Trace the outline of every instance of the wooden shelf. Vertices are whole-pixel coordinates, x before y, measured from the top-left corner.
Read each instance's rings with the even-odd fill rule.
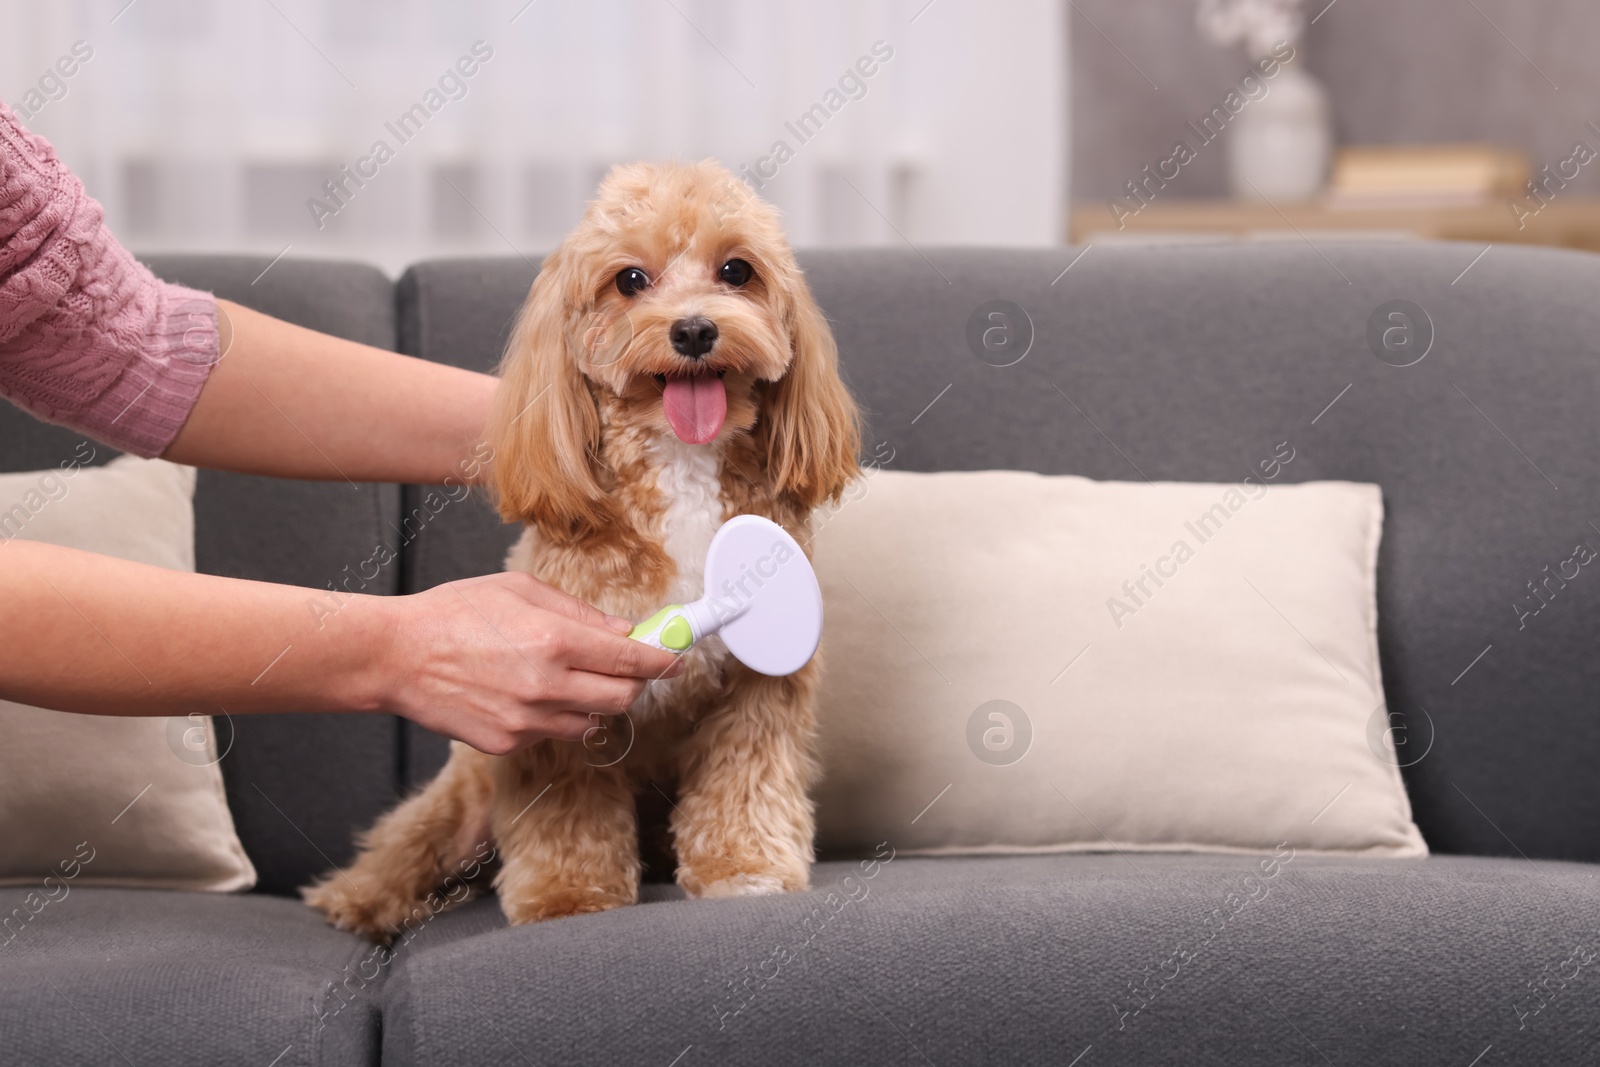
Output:
[[[1119,223],[1105,202],[1078,202],[1071,213],[1070,240],[1076,245],[1110,240],[1219,235],[1238,237],[1317,236],[1404,235],[1422,238],[1490,243],[1525,243],[1600,251],[1600,197],[1556,198],[1536,214],[1523,217],[1521,226],[1504,198],[1470,205],[1419,207],[1350,207],[1311,203],[1268,204],[1227,200],[1158,200],[1148,203],[1135,215],[1123,215]]]

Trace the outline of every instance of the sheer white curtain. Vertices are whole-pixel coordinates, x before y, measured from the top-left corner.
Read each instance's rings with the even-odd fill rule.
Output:
[[[1060,0],[744,0],[55,0],[0,0],[0,93],[52,142],[100,200],[125,241],[144,250],[250,251],[367,258],[393,269],[425,255],[543,252],[567,230],[609,163],[638,158],[720,158],[785,211],[795,244],[1052,244],[1063,240],[1067,194],[1066,8]]]

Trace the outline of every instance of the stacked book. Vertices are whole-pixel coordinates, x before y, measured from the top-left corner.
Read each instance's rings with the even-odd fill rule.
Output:
[[[1470,144],[1352,146],[1339,149],[1326,198],[1328,207],[1365,208],[1469,206],[1520,195],[1531,175],[1527,157],[1520,151],[1491,145]]]

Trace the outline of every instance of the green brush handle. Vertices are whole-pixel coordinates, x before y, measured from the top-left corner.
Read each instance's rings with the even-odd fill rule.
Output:
[[[632,628],[628,636],[657,648],[681,653],[693,645],[695,637],[687,611],[683,605],[668,605]]]

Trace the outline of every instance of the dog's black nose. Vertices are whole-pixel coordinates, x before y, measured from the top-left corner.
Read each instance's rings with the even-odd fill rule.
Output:
[[[718,336],[718,329],[714,322],[702,316],[676,320],[670,328],[669,335],[673,349],[681,355],[698,360],[711,350]]]

